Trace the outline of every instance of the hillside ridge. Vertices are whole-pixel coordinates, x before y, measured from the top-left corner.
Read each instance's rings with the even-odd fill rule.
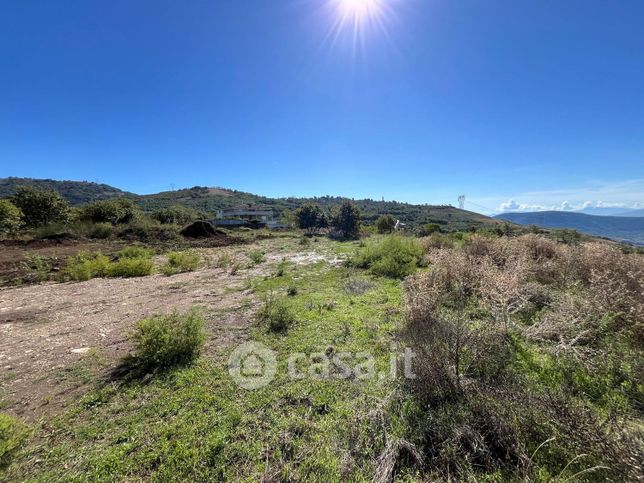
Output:
[[[131,197],[147,212],[177,204],[186,206],[213,215],[219,210],[237,206],[258,204],[272,208],[278,217],[288,210],[294,210],[306,203],[315,203],[326,209],[331,209],[348,200],[354,203],[361,211],[363,220],[369,223],[375,222],[379,215],[389,214],[411,226],[416,226],[428,223],[436,223],[452,230],[464,230],[502,225],[501,221],[474,212],[463,210],[447,205],[420,205],[394,201],[380,201],[368,199],[357,200],[338,196],[328,196],[304,198],[296,197],[273,198],[227,188],[199,186],[144,195],[130,193],[108,185],[76,181],[43,180],[27,178],[1,178],[0,183],[0,197],[9,196],[12,189],[21,184],[57,191],[73,205],[121,196]]]

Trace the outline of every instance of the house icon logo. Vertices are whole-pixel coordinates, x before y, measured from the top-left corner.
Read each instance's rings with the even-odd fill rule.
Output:
[[[258,389],[267,385],[274,379],[277,369],[276,353],[261,343],[249,342],[238,346],[231,354],[228,365],[229,373],[233,379],[240,387],[250,390]]]

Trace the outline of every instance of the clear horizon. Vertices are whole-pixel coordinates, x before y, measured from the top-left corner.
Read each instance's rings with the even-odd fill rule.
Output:
[[[241,3],[199,2],[183,5],[169,1],[61,2],[21,1],[4,6],[0,26],[0,177],[12,176],[96,181],[141,194],[197,185],[219,186],[272,197],[341,196],[457,206],[458,195],[467,195],[466,209],[490,214],[504,209],[578,209],[584,205],[644,208],[644,35],[641,30],[644,8],[641,2],[564,1],[553,4],[537,1],[460,2],[372,0],[365,11],[351,10],[338,0],[252,1]]]

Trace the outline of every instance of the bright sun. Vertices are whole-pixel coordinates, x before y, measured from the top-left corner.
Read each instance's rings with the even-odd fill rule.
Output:
[[[354,48],[358,48],[364,44],[370,32],[380,31],[387,36],[387,25],[393,16],[392,5],[396,0],[327,0],[327,5],[329,5],[333,11],[331,28],[328,36],[333,43],[341,36],[342,32],[351,32],[353,39]]]
[[[378,0],[338,0],[342,11],[343,15],[351,17],[355,17],[359,18],[375,14],[379,8],[381,2]]]

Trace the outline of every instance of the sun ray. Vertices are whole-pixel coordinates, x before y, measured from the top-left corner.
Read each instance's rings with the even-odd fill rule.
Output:
[[[387,28],[393,16],[393,11],[391,3],[396,0],[325,0],[331,15],[331,21],[329,30],[322,43],[330,42],[332,48],[342,36],[347,35],[355,52],[363,49],[367,41],[367,37],[379,31],[386,39],[391,40]]]

